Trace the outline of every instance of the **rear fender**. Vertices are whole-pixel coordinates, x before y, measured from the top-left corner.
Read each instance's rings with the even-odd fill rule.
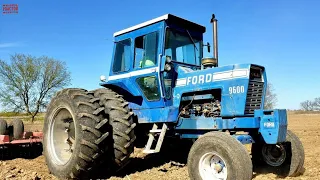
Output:
[[[138,104],[136,105],[141,105],[143,100],[143,98],[141,97],[139,92],[131,91],[129,92],[125,86],[121,86],[117,84],[103,84],[102,86],[106,88],[108,88],[122,95],[125,100],[131,103]]]
[[[141,94],[140,92],[134,83],[131,82],[130,79],[120,79],[122,80],[117,80],[111,84],[107,83],[101,83],[100,85],[104,87],[109,88],[113,90],[117,90],[118,93],[121,93],[118,91],[123,91],[130,92],[131,93],[128,93],[134,96],[141,96]],[[128,86],[129,85],[131,86]]]

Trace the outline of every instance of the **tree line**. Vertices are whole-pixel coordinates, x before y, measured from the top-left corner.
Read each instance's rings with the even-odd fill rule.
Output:
[[[301,110],[308,111],[320,111],[320,97],[318,97],[313,100],[307,100],[300,103],[301,109]]]

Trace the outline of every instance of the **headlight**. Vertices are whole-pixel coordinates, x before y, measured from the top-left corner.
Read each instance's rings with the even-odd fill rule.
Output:
[[[103,75],[100,76],[100,81],[105,82],[106,81],[106,77]]]

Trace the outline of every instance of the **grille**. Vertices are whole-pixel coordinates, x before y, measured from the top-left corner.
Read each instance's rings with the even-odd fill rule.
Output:
[[[254,110],[256,109],[260,109],[262,100],[263,90],[264,83],[262,82],[260,82],[252,80],[248,82],[249,83],[247,95],[245,111],[245,114],[254,114]]]

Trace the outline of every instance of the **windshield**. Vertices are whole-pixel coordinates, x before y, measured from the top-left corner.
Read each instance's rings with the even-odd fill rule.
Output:
[[[193,36],[191,37],[188,32],[189,31],[182,32],[172,29],[167,28],[166,35],[165,51],[165,55],[170,56],[171,56],[172,60],[189,64],[201,66],[200,65],[202,53],[201,55],[201,46],[202,40],[198,37]]]

